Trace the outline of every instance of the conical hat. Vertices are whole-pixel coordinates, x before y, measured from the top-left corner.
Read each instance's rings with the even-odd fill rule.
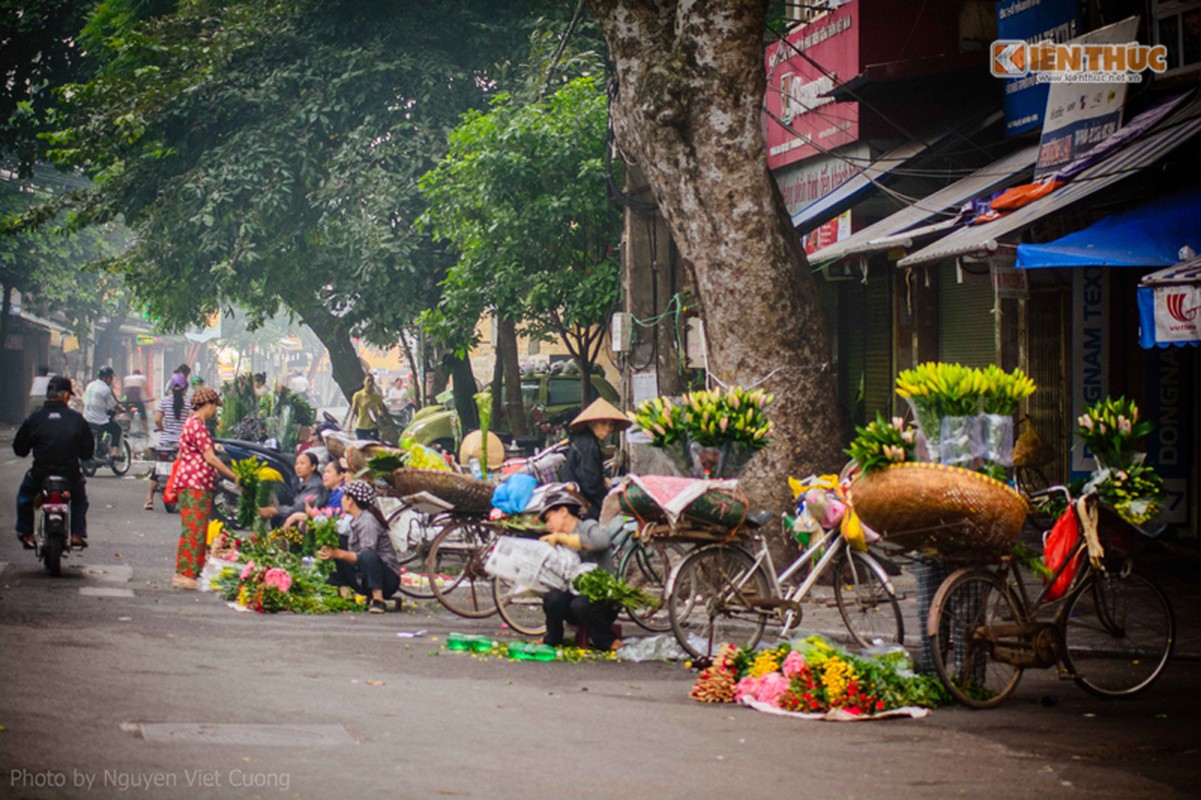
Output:
[[[608,421],[614,423],[618,430],[623,430],[631,426],[632,422],[618,409],[602,398],[598,398],[573,419],[569,425],[569,429],[575,432],[582,430],[591,422],[598,421]]]

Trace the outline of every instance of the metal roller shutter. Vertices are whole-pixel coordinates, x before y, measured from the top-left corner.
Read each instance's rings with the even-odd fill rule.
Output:
[[[941,361],[975,367],[983,367],[996,362],[996,322],[993,314],[994,294],[989,276],[968,276],[963,284],[958,283],[954,263],[941,265],[939,277],[939,357]]]

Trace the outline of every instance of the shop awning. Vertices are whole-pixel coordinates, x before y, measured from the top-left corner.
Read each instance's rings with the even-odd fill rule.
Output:
[[[961,136],[970,135],[986,128],[1000,119],[1000,112],[990,114],[954,131],[946,131],[930,141],[908,141],[890,150],[816,202],[804,208],[792,217],[792,225],[803,235],[853,206],[876,185],[888,180],[893,173],[909,166],[927,150],[938,147],[948,141],[958,141]]]
[[[1201,257],[1195,257],[1142,277],[1137,291],[1140,320],[1140,345],[1145,349],[1174,346],[1198,346],[1201,342]]]
[[[1031,173],[1038,153],[1038,145],[1030,145],[1013,153],[857,232],[848,238],[810,254],[810,264],[824,264],[845,258],[886,251],[895,247],[911,248],[919,238],[950,230],[959,224],[958,210],[964,202],[1020,180]],[[942,216],[938,221],[915,227],[924,222]]]
[[[1181,249],[1187,247],[1196,252],[1201,252],[1201,187],[1195,187],[1106,217],[1089,227],[1046,244],[1020,244],[1017,249],[1017,268],[1030,268],[1103,266],[1112,267],[1167,267],[1179,261]]]
[[[1044,216],[1054,213],[1150,166],[1196,136],[1201,130],[1201,99],[1194,99],[1177,109],[1167,121],[1152,131],[1075,174],[1070,182],[1053,192],[994,221],[961,229],[898,261],[899,266],[906,267],[970,254],[989,253],[998,249],[1001,238],[1015,233]]]

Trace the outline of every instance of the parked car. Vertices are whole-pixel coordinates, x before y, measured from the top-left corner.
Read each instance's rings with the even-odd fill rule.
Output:
[[[561,435],[566,425],[581,409],[580,392],[581,384],[578,374],[532,374],[521,376],[522,399],[527,421],[531,431],[530,436],[521,438],[517,443],[525,449],[536,449],[546,442]],[[411,439],[418,443],[439,448],[447,452],[457,453],[463,435],[450,391],[438,396],[439,404],[426,407],[417,412],[412,421],[402,434],[402,439]],[[617,404],[621,403],[619,393],[602,375],[594,374],[590,379],[595,395]],[[502,421],[493,425],[492,429],[505,440],[511,439],[508,426]]]

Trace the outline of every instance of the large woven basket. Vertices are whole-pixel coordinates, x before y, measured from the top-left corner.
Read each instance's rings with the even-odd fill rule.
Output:
[[[457,512],[474,514],[478,513],[485,514],[491,510],[491,497],[495,488],[493,484],[464,475],[441,470],[405,467],[394,470],[391,477],[392,488],[390,495],[398,497],[405,497],[423,492],[427,492],[453,505]]]
[[[971,470],[924,462],[912,462],[895,465],[860,478],[851,485],[848,495],[851,505],[864,524],[876,531],[890,544],[906,549],[956,560],[989,560],[1010,550],[1023,525],[1028,509],[1025,499],[1010,487],[996,480]]]

